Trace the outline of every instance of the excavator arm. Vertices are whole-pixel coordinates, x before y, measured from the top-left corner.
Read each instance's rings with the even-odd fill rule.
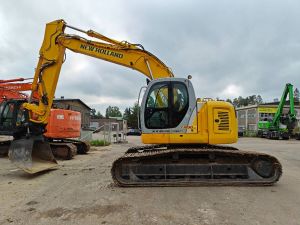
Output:
[[[293,85],[289,83],[287,83],[284,90],[276,112],[271,125],[273,127],[279,127],[280,118],[282,115],[284,106],[286,102],[287,96],[289,95],[290,104],[289,117],[291,121],[295,121],[296,119],[296,117],[294,105],[294,100]]]
[[[138,71],[145,75],[150,80],[161,78],[172,77],[174,76],[171,70],[160,60],[155,56],[147,51],[139,44],[132,44],[126,41],[121,42],[111,39],[91,30],[86,31],[67,25],[65,21],[61,20],[56,20],[46,25],[44,40],[40,50],[40,55],[34,78],[32,85],[32,91],[38,91],[39,95],[41,96],[38,104],[24,103],[24,108],[30,112],[30,121],[37,124],[46,124],[48,120],[49,115],[62,65],[65,58],[65,50],[68,49],[75,52],[104,60],[130,68]],[[84,33],[96,40],[91,40],[75,35],[66,34],[65,31],[66,27]],[[33,118],[33,114],[36,116]]]

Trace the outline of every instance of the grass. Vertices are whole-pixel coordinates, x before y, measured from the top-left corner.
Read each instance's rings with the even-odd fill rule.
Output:
[[[110,145],[110,143],[103,140],[92,140],[90,143],[91,146],[106,146]]]
[[[244,131],[243,133],[243,137],[257,137],[257,132],[255,131]]]

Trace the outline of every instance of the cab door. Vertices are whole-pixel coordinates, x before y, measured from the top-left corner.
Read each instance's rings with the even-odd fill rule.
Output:
[[[148,93],[144,105],[144,112],[142,116],[143,119],[142,128],[143,133],[142,136],[143,143],[159,144],[160,143],[169,143],[170,133],[171,118],[170,111],[170,84],[169,80],[164,82],[158,82],[153,84]]]
[[[151,82],[144,96],[142,104],[141,114],[142,136],[143,143],[151,144],[160,143],[182,143],[182,140],[186,138],[187,129],[194,126],[189,122],[195,108],[195,97],[192,85],[188,79],[179,79],[173,78],[164,81],[160,80]],[[197,129],[195,129],[188,133],[196,133]]]
[[[0,108],[0,135],[15,135],[15,133],[23,130],[24,128],[23,124],[24,125],[28,119],[27,115],[23,109],[22,104],[25,102],[22,100],[9,100],[1,103]]]

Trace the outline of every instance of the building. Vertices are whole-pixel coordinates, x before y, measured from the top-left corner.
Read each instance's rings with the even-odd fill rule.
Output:
[[[277,110],[277,108],[279,104],[279,102],[273,102],[271,103],[266,103],[257,105],[253,105],[237,108],[236,109],[237,114],[239,131],[251,131],[256,132],[258,128],[258,122],[261,121],[272,120]],[[300,121],[300,106],[299,101],[295,102],[295,110],[296,116],[298,121]],[[288,114],[289,110],[289,101],[287,101],[285,107],[284,105],[283,114]]]
[[[91,118],[90,127],[94,129],[97,129],[101,127],[106,124],[113,123],[118,123],[119,125],[119,130],[127,130],[127,121],[120,117],[112,117],[108,118],[100,118],[102,119]]]
[[[80,112],[81,114],[81,118],[82,128],[89,128],[90,124],[90,114],[91,108],[84,103],[84,102],[79,99],[66,99],[63,97],[59,98],[61,99],[54,99],[53,106],[55,108],[66,109]]]

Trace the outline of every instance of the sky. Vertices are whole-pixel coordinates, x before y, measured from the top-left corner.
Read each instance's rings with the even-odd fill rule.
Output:
[[[300,89],[300,1],[296,0],[242,0],[208,0],[204,1],[200,0],[165,0],[137,1],[107,0],[62,1],[56,0],[0,0],[0,79],[7,79],[19,77],[32,77],[38,60],[38,54],[43,38],[46,23],[58,19],[64,19],[68,24],[84,30],[90,29],[114,39],[143,44],[144,48],[155,55],[171,68],[176,77],[185,77],[192,75],[192,81],[197,97],[207,97],[225,99],[260,94],[264,101],[270,101],[281,96],[285,83],[291,83]],[[130,69],[101,60],[67,51],[66,60],[62,68],[55,96],[69,98],[79,98],[92,108],[104,114],[106,108],[110,105],[119,107],[123,111],[127,107],[132,106],[137,100],[140,87],[145,85],[146,77],[140,73]],[[76,32],[67,29],[66,33],[72,34]]]

